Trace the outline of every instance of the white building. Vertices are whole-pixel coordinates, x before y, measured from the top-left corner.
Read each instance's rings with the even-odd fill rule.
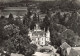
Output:
[[[42,31],[38,25],[37,23],[36,26],[34,30],[29,30],[29,32],[28,37],[29,35],[32,41],[31,43],[33,43],[40,46],[44,46],[45,44],[45,46],[49,44],[50,40],[50,33],[48,29],[46,33],[43,29]]]

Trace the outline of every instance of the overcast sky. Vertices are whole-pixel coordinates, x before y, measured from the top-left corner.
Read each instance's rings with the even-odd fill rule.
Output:
[[[23,0],[0,0],[0,2],[14,2],[21,1]],[[53,0],[32,0],[35,1],[55,1]]]
[[[0,0],[0,2],[17,2],[22,0]]]
[[[18,2],[23,0],[0,0],[0,2]],[[80,0],[75,0],[76,2],[76,3],[80,4]],[[36,1],[46,1],[44,0],[33,0]],[[55,1],[53,0],[45,0],[48,1]]]

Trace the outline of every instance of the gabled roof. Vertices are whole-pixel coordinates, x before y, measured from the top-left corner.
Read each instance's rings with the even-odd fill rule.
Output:
[[[77,51],[71,48],[69,56],[78,56],[79,55]]]
[[[76,49],[76,51],[78,54],[79,56],[80,54],[80,47],[72,47],[75,51]]]
[[[63,45],[59,46],[63,49],[67,49],[68,47],[72,47],[70,45],[65,42],[61,44]]]
[[[70,47],[72,48],[67,48],[67,55],[72,56],[76,55],[80,55],[80,47]]]

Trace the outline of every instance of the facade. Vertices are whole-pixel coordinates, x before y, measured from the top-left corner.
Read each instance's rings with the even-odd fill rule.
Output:
[[[29,30],[29,32],[28,37],[29,35],[32,41],[31,43],[33,43],[37,45],[38,46],[44,46],[45,44],[45,46],[49,44],[50,40],[50,33],[48,29],[46,33],[43,29],[42,31],[38,25],[37,23],[36,26],[34,29],[35,30]]]
[[[39,16],[39,20],[42,21],[43,21],[46,15],[47,14],[40,14]]]
[[[1,11],[1,15],[5,15],[3,16],[8,17],[10,13],[13,14],[14,17],[18,16],[22,16],[26,14],[27,14],[28,10],[27,11],[27,7],[6,7]]]

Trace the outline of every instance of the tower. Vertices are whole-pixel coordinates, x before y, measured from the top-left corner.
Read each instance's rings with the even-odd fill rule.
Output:
[[[39,27],[37,23],[34,27],[34,30],[37,30]]]
[[[50,38],[50,33],[49,28],[46,33],[46,37]]]
[[[34,31],[41,31],[40,26],[39,28],[39,24],[36,24],[35,29],[34,27]]]
[[[32,33],[30,29],[28,29],[29,31],[28,35],[32,40]]]
[[[46,33],[46,40],[49,44],[50,40],[50,33],[49,28]]]

